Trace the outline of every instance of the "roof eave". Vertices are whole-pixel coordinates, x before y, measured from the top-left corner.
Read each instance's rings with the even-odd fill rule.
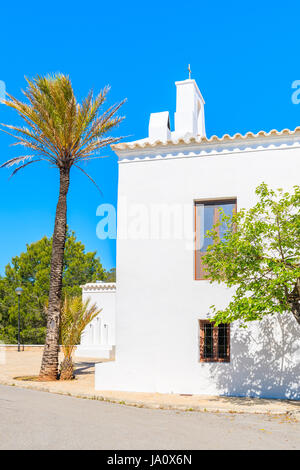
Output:
[[[138,141],[121,143],[111,146],[112,150],[120,157],[130,154],[135,154],[139,152],[148,152],[150,153],[160,151],[160,150],[165,152],[167,148],[173,149],[188,146],[194,148],[205,147],[208,145],[221,145],[231,143],[241,144],[240,143],[246,144],[247,142],[252,143],[268,140],[277,140],[284,137],[291,137],[300,134],[300,125],[293,130],[286,129],[279,131],[274,129],[269,132],[261,131],[255,134],[251,132],[249,132],[243,135],[238,133],[232,136],[225,134],[220,138],[214,135],[209,138],[205,137],[192,137],[175,139],[164,141],[159,141],[151,142],[143,140]]]

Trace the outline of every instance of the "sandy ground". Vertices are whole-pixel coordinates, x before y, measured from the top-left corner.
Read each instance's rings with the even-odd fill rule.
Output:
[[[4,385],[12,385],[25,388],[78,397],[148,408],[173,409],[191,411],[243,413],[259,413],[277,415],[287,415],[300,420],[300,401],[277,400],[229,397],[205,396],[201,395],[185,396],[175,394],[141,393],[110,391],[94,391],[94,369],[95,359],[75,358],[76,368],[76,379],[72,381],[39,382],[15,380],[15,377],[22,376],[38,375],[41,362],[42,353],[38,351],[26,351],[22,352],[12,351],[0,351],[0,383]]]

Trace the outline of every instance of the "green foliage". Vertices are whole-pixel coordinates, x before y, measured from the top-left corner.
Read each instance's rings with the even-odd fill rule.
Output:
[[[96,304],[90,305],[90,301],[89,299],[83,302],[81,296],[72,297],[66,296],[62,307],[61,315],[60,334],[60,342],[62,346],[62,350],[64,355],[64,359],[60,366],[60,380],[72,380],[74,377],[74,365],[72,360],[72,356],[76,345],[79,343],[81,334],[87,325],[103,310],[98,308]]]
[[[287,193],[280,189],[276,191],[269,189],[267,185],[263,183],[255,190],[260,201],[248,211],[242,210],[232,217],[228,217],[223,213],[220,224],[225,225],[225,236],[219,241],[216,226],[206,236],[212,236],[214,243],[208,249],[203,259],[206,266],[207,277],[213,282],[225,283],[229,287],[235,287],[235,293],[227,308],[219,310],[212,306],[215,323],[230,322],[238,319],[244,322],[255,320],[261,320],[265,315],[288,312],[292,313],[300,325],[300,217],[299,213],[300,203],[300,187],[295,185],[293,193]]]
[[[45,339],[46,321],[44,307],[48,300],[50,273],[50,267],[52,243],[52,239],[45,236],[40,240],[31,244],[27,245],[27,251],[13,258],[6,267],[5,274],[0,280],[0,341],[13,344],[17,343],[18,308],[15,288],[20,286],[24,289],[20,298],[21,316],[21,341],[27,344],[43,344]],[[99,259],[94,252],[85,253],[85,246],[77,240],[74,232],[68,231],[66,241],[64,260],[63,285],[63,295],[81,296],[81,290],[80,285],[98,280],[105,280],[106,276]]]
[[[16,165],[13,175],[27,166],[44,160],[60,169],[69,169],[74,166],[85,174],[91,179],[79,164],[91,159],[104,158],[94,153],[109,145],[119,142],[121,137],[114,137],[107,135],[124,119],[115,115],[126,100],[116,104],[101,113],[109,91],[109,87],[105,87],[97,96],[93,96],[93,91],[90,91],[86,98],[80,104],[76,99],[70,78],[62,74],[43,76],[38,76],[31,80],[26,78],[27,88],[21,91],[27,100],[23,102],[10,95],[2,103],[15,110],[24,122],[24,126],[20,127],[1,123],[1,130],[13,136],[18,141],[14,144],[26,148],[23,155],[12,158],[1,165],[0,168],[10,168]]]
[[[116,268],[111,268],[110,270],[105,273],[106,278],[104,279],[108,282],[116,282]]]
[[[86,326],[100,313],[102,309],[99,309],[96,304],[89,305],[91,304],[89,299],[83,302],[81,296],[72,297],[66,296],[63,303],[61,315],[60,336],[60,340],[64,357],[70,359],[74,350],[75,346],[79,343],[81,335]]]

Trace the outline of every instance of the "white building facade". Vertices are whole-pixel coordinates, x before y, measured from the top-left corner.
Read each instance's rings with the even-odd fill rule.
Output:
[[[226,307],[233,293],[226,286],[211,284],[197,273],[197,253],[203,244],[202,210],[209,204],[233,203],[239,208],[249,208],[256,203],[255,188],[263,181],[273,188],[292,189],[293,185],[299,184],[300,164],[300,130],[264,133],[206,138],[205,134],[204,101],[194,79],[176,83],[177,95],[174,133],[170,129],[168,112],[151,115],[148,139],[115,145],[114,149],[119,158],[117,268],[116,314],[116,352],[115,361],[96,365],[95,386],[97,390],[118,390],[148,392],[269,397],[300,399],[300,328],[291,315],[267,318],[262,322],[251,322],[246,330],[234,322],[226,333],[224,360],[201,360],[201,342],[203,325],[210,314],[210,306]]]

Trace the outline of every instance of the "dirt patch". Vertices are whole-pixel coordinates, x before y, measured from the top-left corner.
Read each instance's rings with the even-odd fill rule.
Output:
[[[55,383],[59,381],[67,382],[71,382],[75,380],[77,380],[76,379],[75,375],[72,379],[60,379],[59,377],[56,379],[49,378],[45,377],[42,377],[38,375],[30,375],[26,376],[17,376],[12,378],[15,380],[33,382],[55,382]]]
[[[58,380],[59,379],[54,380],[50,378],[48,379],[44,377],[40,377],[39,375],[32,375],[28,376],[19,376],[13,377],[14,380],[30,382],[57,382]]]

